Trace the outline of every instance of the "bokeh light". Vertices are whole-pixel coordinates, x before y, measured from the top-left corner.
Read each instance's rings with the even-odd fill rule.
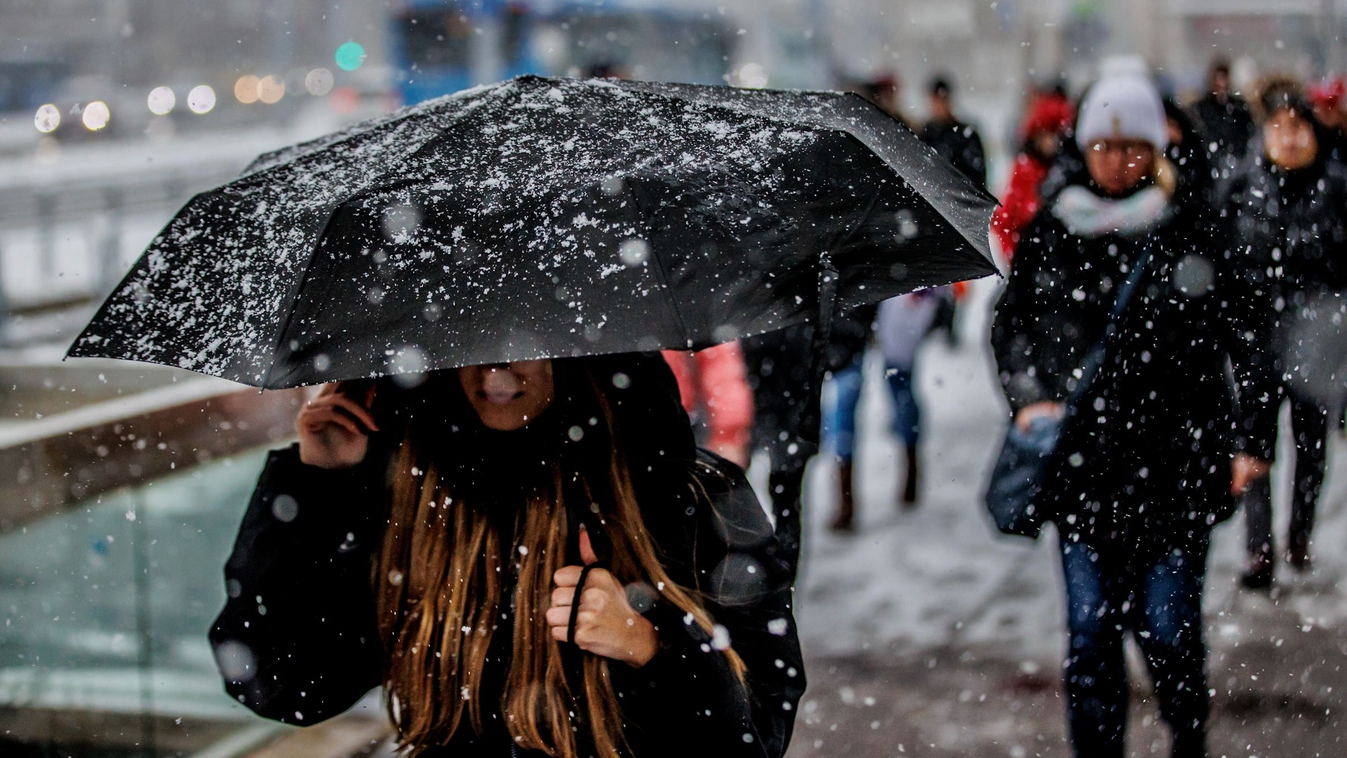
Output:
[[[34,120],[34,124],[38,131],[45,134],[53,132],[59,126],[61,119],[61,115],[59,110],[54,104],[44,104],[37,109]]]
[[[334,56],[336,65],[344,71],[354,71],[362,66],[366,58],[366,52],[362,45],[353,41],[348,41],[337,48]]]
[[[212,87],[205,85],[198,85],[188,92],[187,103],[188,107],[193,113],[200,114],[205,114],[210,112],[216,105],[216,94]]]
[[[258,84],[257,97],[262,103],[270,105],[278,102],[285,96],[286,86],[284,80],[278,76],[268,75],[260,80]]]
[[[260,80],[257,76],[249,74],[240,77],[236,82],[234,86],[234,94],[237,100],[243,104],[251,104],[257,102],[259,94],[259,84]]]
[[[83,108],[81,119],[84,126],[91,131],[97,131],[106,127],[110,120],[110,110],[106,103],[102,101],[93,101]]]
[[[333,111],[340,114],[349,114],[354,112],[359,105],[360,97],[359,92],[353,88],[349,87],[342,87],[334,90],[331,97],[328,102]]]
[[[305,78],[305,86],[307,91],[314,96],[322,96],[326,95],[331,91],[334,84],[334,77],[331,71],[325,68],[317,68],[309,71]]]
[[[172,89],[166,86],[158,86],[151,90],[147,99],[147,104],[150,111],[156,115],[166,115],[172,111],[176,104],[176,97]]]

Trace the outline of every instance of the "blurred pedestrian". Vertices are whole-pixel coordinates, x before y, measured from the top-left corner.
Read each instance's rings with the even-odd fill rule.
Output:
[[[861,95],[875,104],[891,116],[910,128],[912,124],[903,114],[902,110],[901,87],[901,80],[896,73],[888,73],[871,80],[866,81],[857,86],[857,90]]]
[[[1321,130],[1320,134],[1324,141],[1320,148],[1328,159],[1340,162],[1347,160],[1347,124],[1343,111],[1344,99],[1347,94],[1347,85],[1341,78],[1333,77],[1318,82],[1309,88],[1308,94],[1313,107],[1313,116]]]
[[[747,380],[744,358],[740,344],[736,341],[694,352],[666,350],[662,352],[677,380],[683,405],[691,417],[704,447],[743,468],[748,468],[753,416],[753,396]]]
[[[980,186],[985,187],[987,183],[987,171],[985,154],[981,138],[974,126],[959,120],[954,111],[952,80],[946,76],[933,79],[928,89],[930,117],[921,131],[921,139],[933,148],[941,156]]]
[[[954,112],[952,79],[943,76],[933,79],[928,89],[930,117],[920,133],[921,139],[972,181],[984,188],[987,183],[987,169],[983,144],[975,127],[958,119]],[[965,284],[960,283],[942,291],[935,317],[934,328],[944,332],[949,345],[954,348],[959,344],[958,323],[958,305],[967,290]]]
[[[1187,206],[1214,222],[1217,184],[1213,177],[1207,137],[1198,124],[1178,103],[1166,97],[1163,101],[1169,142],[1165,155],[1174,169],[1174,185],[1173,198],[1176,204]]]
[[[226,569],[230,596],[210,635],[231,695],[264,716],[302,726],[334,716],[381,684],[399,743],[417,755],[608,756],[783,756],[805,680],[791,610],[790,572],[755,497],[737,466],[697,450],[669,367],[654,354],[481,365],[431,375],[409,390],[392,380],[325,387],[299,414],[299,445],[270,454]]]
[[[1059,152],[1063,133],[1069,129],[1074,118],[1074,110],[1064,93],[1050,92],[1037,97],[1029,107],[1020,130],[1021,148],[1014,161],[1006,191],[992,218],[992,227],[1008,264],[1012,263],[1015,249],[1020,239],[1021,230],[1031,221],[1041,208],[1040,187]]]
[[[774,518],[778,540],[789,564],[798,566],[803,480],[807,463],[817,453],[818,443],[805,438],[804,430],[818,421],[820,411],[812,401],[811,351],[813,327],[807,324],[777,330],[742,340],[742,347],[749,385],[753,393],[754,416],[752,448],[766,453],[769,468],[767,494]]]
[[[1193,104],[1193,111],[1204,132],[1214,145],[1213,156],[1220,171],[1229,172],[1247,153],[1249,143],[1256,129],[1254,119],[1248,104],[1244,99],[1231,91],[1230,70],[1229,63],[1222,59],[1215,59],[1210,66],[1207,93]]]
[[[1261,131],[1256,158],[1235,184],[1229,214],[1236,228],[1238,263],[1255,298],[1245,330],[1251,335],[1260,358],[1246,394],[1270,397],[1276,407],[1289,400],[1291,412],[1291,433],[1295,441],[1294,480],[1286,557],[1293,569],[1304,570],[1310,563],[1310,546],[1316,508],[1324,481],[1330,412],[1329,401],[1297,390],[1293,377],[1298,361],[1290,360],[1293,327],[1319,296],[1347,288],[1347,171],[1323,149],[1328,130],[1313,119],[1311,105],[1296,87],[1281,85],[1265,91],[1262,104],[1267,115]],[[1270,483],[1260,480],[1245,497],[1249,566],[1242,578],[1246,588],[1268,588],[1273,580],[1276,552],[1273,538]],[[1276,449],[1269,445],[1261,454],[1270,459]]]
[[[833,320],[831,337],[827,349],[827,365],[833,400],[830,411],[826,414],[823,435],[833,453],[839,477],[838,506],[830,527],[835,531],[846,532],[854,529],[855,509],[854,486],[854,465],[857,442],[857,413],[863,389],[864,379],[863,367],[865,354],[872,340],[878,305],[861,307],[838,315]]]
[[[893,403],[893,432],[902,445],[905,468],[899,501],[904,508],[916,505],[920,495],[921,455],[919,450],[922,411],[916,385],[916,362],[918,350],[928,332],[935,314],[939,291],[923,290],[883,302],[879,308],[876,323],[877,340],[884,363],[884,373]]]
[[[1058,194],[1024,231],[1008,285],[998,305],[992,335],[999,372],[1017,426],[1027,431],[1040,419],[1062,418],[1061,434],[1037,503],[1057,525],[1066,595],[1068,646],[1064,680],[1074,753],[1082,758],[1122,758],[1128,705],[1124,634],[1131,629],[1144,655],[1161,712],[1172,733],[1172,755],[1181,758],[1205,757],[1209,708],[1201,600],[1211,528],[1234,512],[1234,495],[1266,469],[1266,463],[1239,451],[1242,444],[1261,451],[1262,438],[1249,443],[1234,436],[1233,390],[1226,376],[1226,359],[1246,360],[1234,307],[1242,298],[1220,240],[1212,240],[1191,206],[1174,202],[1167,158],[1168,131],[1161,99],[1150,81],[1138,73],[1114,73],[1094,84],[1079,110],[1075,138],[1085,157],[1086,172]],[[1249,433],[1268,433],[1267,409],[1250,407]],[[1084,395],[1064,405],[1080,381],[1088,382]]]

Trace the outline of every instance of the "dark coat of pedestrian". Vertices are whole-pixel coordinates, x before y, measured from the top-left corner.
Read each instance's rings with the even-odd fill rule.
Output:
[[[1219,215],[1215,211],[1218,183],[1213,173],[1208,137],[1199,124],[1173,100],[1165,99],[1164,106],[1169,132],[1169,144],[1165,154],[1175,171],[1176,177],[1174,199],[1180,205],[1191,206],[1190,210],[1213,220]]]
[[[1119,326],[1084,409],[1067,424],[1058,464],[1057,504],[1059,527],[1083,540],[1101,543],[1154,532],[1179,535],[1195,529],[1203,533],[1233,512],[1228,461],[1234,450],[1234,401],[1224,368],[1226,355],[1247,350],[1237,339],[1238,282],[1220,244],[1201,233],[1211,225],[1197,205],[1175,203],[1153,184],[1122,199],[1103,198],[1088,184],[1073,184],[1026,228],[1014,271],[998,305],[992,335],[1000,375],[1013,412],[1040,402],[1062,402],[1074,387],[1077,370],[1106,327],[1116,290],[1144,250],[1151,254],[1150,270]],[[1093,222],[1099,207],[1129,205],[1106,229]],[[1137,510],[1132,503],[1153,498],[1168,500],[1166,507]]]
[[[381,684],[400,742],[419,755],[472,756],[713,755],[779,758],[786,750],[805,679],[793,617],[789,569],[757,500],[739,468],[696,447],[670,370],[658,356],[627,355],[478,367],[438,373],[411,390],[388,379],[366,388],[325,389],[300,417],[301,445],[272,453],[252,498],[226,571],[230,596],[210,635],[231,695],[262,715],[291,724],[309,725],[338,714]]]
[[[1308,567],[1314,518],[1325,475],[1329,418],[1337,403],[1297,388],[1298,361],[1292,357],[1298,333],[1317,311],[1321,298],[1347,288],[1347,170],[1326,149],[1333,137],[1311,116],[1310,105],[1294,88],[1266,92],[1265,109],[1269,114],[1251,159],[1232,187],[1227,214],[1236,234],[1236,264],[1251,295],[1244,331],[1252,337],[1254,348],[1248,394],[1271,397],[1276,406],[1289,399],[1296,454],[1290,525],[1286,546],[1288,562],[1299,571]],[[1273,578],[1276,551],[1272,531],[1270,484],[1260,481],[1245,497],[1250,565],[1242,578],[1245,586],[1255,590],[1269,587]],[[1276,450],[1270,444],[1260,455],[1271,459]]]
[[[1221,240],[1212,238],[1199,204],[1179,201],[1174,167],[1166,165],[1167,127],[1159,95],[1142,75],[1123,73],[1100,80],[1082,104],[1076,136],[1087,166],[1086,174],[1064,187],[1023,233],[1007,288],[998,304],[992,336],[1000,376],[1017,424],[1027,428],[1036,417],[1067,415],[1040,502],[1057,524],[1065,582],[1068,638],[1065,684],[1073,745],[1081,758],[1122,758],[1129,688],[1123,649],[1125,631],[1133,631],[1144,654],[1162,714],[1173,734],[1173,755],[1179,758],[1205,757],[1205,729],[1209,711],[1201,600],[1210,530],[1234,511],[1233,493],[1266,465],[1238,452],[1237,412],[1225,362],[1242,360],[1247,347],[1238,333],[1242,289]],[[1136,289],[1105,345],[1102,364],[1087,392],[1071,409],[1062,407],[1081,377],[1086,357],[1105,335],[1119,290],[1140,265]],[[1247,431],[1267,434],[1265,413]]]
[[[1208,93],[1193,103],[1192,108],[1198,122],[1215,148],[1212,152],[1218,157],[1221,170],[1228,170],[1246,156],[1250,141],[1256,132],[1256,124],[1248,102],[1230,90],[1230,65],[1218,60],[1212,67],[1209,79]]]
[[[754,404],[753,449],[764,451],[768,457],[769,472],[767,497],[775,517],[778,540],[793,566],[798,563],[802,527],[801,516],[803,480],[807,463],[818,451],[817,439],[809,439],[804,431],[819,428],[820,410],[815,402],[812,352],[813,324],[803,324],[776,330],[745,339],[742,343],[748,382],[753,394]]]
[[[920,135],[922,140],[974,182],[983,187],[987,185],[987,165],[983,143],[975,127],[958,119],[953,112],[952,101],[952,86],[947,79],[939,78],[932,83],[930,89],[931,116],[922,129]]]

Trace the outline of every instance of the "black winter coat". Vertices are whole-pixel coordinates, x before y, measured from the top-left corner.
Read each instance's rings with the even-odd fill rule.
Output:
[[[1247,348],[1238,336],[1238,312],[1245,298],[1226,251],[1197,206],[1171,204],[1170,213],[1147,233],[1132,238],[1111,232],[1088,238],[1071,234],[1049,205],[1025,231],[1007,287],[998,304],[991,336],[1001,380],[1013,412],[1038,401],[1065,401],[1074,388],[1083,359],[1103,335],[1120,285],[1144,249],[1152,254],[1145,273],[1106,350],[1104,362],[1087,395],[1067,419],[1043,497],[1061,532],[1089,542],[1121,539],[1204,537],[1211,525],[1231,514],[1230,459],[1237,446],[1236,411],[1225,360],[1247,361]],[[1251,434],[1269,434],[1266,412],[1248,423]]]
[[[747,692],[699,626],[685,624],[677,608],[658,601],[647,614],[658,630],[662,649],[643,668],[610,665],[633,752],[639,756],[709,755],[777,758],[786,752],[805,678],[793,614],[789,569],[781,559],[772,529],[740,469],[702,450],[674,466],[695,474],[703,492],[688,486],[643,489],[634,478],[646,525],[672,581],[697,590],[713,620],[728,630],[730,642],[748,667]],[[272,452],[247,510],[225,572],[229,598],[210,634],[230,694],[262,716],[292,724],[313,724],[343,712],[381,681],[384,653],[376,625],[370,562],[382,539],[383,462],[375,459],[352,470],[332,471],[304,465],[295,447]],[[488,708],[482,735],[465,723],[445,746],[426,755],[523,757],[506,732],[498,708]],[[498,704],[507,671],[511,622],[508,611],[493,636],[480,696]],[[633,440],[629,452],[640,462],[643,440]],[[644,380],[628,369],[634,387]]]
[[[1210,211],[1216,201],[1218,178],[1214,174],[1209,150],[1210,138],[1188,113],[1172,100],[1166,98],[1163,103],[1166,117],[1177,123],[1181,138],[1179,142],[1171,142],[1164,153],[1177,172],[1177,184],[1174,201],[1181,205],[1198,205],[1197,212],[1208,218],[1214,218],[1215,214]]]
[[[794,445],[805,459],[815,453],[816,443],[804,441],[816,433],[820,409],[811,406],[813,324],[802,324],[747,338],[742,343],[749,383],[754,393],[755,411],[754,446],[772,449],[785,448]],[[830,337],[823,356],[825,369],[834,373],[861,361],[872,340],[879,305],[872,304],[837,313],[833,316]]]
[[[1287,373],[1308,369],[1293,355],[1300,352],[1293,331],[1313,317],[1333,318],[1334,314],[1316,314],[1316,300],[1329,293],[1347,290],[1347,173],[1337,161],[1323,158],[1305,169],[1289,172],[1279,169],[1263,158],[1259,149],[1259,158],[1249,163],[1233,183],[1226,213],[1235,235],[1235,262],[1250,298],[1244,328],[1257,348],[1249,377],[1256,393],[1276,393]]]
[[[1192,109],[1204,132],[1216,146],[1218,154],[1241,158],[1245,155],[1255,131],[1255,123],[1248,104],[1241,98],[1235,95],[1219,98],[1212,92],[1193,103]]]
[[[1260,157],[1248,165],[1232,186],[1227,213],[1235,231],[1236,264],[1258,299],[1253,312],[1264,329],[1273,325],[1305,295],[1347,289],[1347,171],[1335,161],[1320,160],[1303,169],[1287,172]],[[1274,307],[1279,299],[1287,304],[1280,310]]]
[[[921,139],[970,179],[982,187],[987,186],[987,168],[984,148],[979,134],[973,126],[956,120],[948,122],[930,121],[925,125],[920,134]]]
[[[815,445],[803,441],[802,437],[808,425],[818,426],[819,410],[811,406],[813,324],[801,324],[743,339],[742,346],[749,383],[754,395],[754,447],[784,451],[792,445],[803,460],[813,455]]]
[[[836,372],[861,362],[873,339],[874,327],[878,312],[878,303],[856,308],[836,314],[833,320],[826,358],[826,367],[829,371]]]

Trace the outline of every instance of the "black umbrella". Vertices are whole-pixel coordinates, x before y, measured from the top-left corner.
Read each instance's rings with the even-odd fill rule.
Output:
[[[922,288],[995,273],[986,238],[993,201],[886,114],[858,96],[834,93],[757,91],[692,85],[524,77],[423,103],[330,136],[261,157],[237,180],[192,199],[153,242],[68,352],[170,365],[269,388],[536,358],[707,346],[815,319],[826,325],[831,312]]]

